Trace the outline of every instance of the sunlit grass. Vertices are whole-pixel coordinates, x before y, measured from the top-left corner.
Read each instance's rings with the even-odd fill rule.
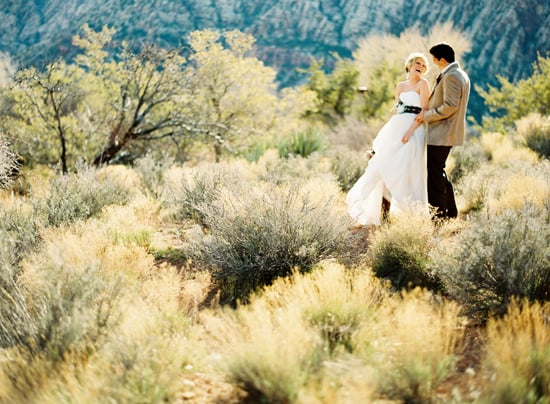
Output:
[[[538,303],[530,304],[526,301],[515,301],[504,318],[491,320],[487,326],[488,338],[484,363],[487,373],[488,371],[486,389],[482,402],[516,403],[520,402],[545,403],[550,401],[550,330],[549,323],[550,307],[548,303],[542,305]]]
[[[453,372],[454,353],[462,338],[462,325],[457,306],[450,303],[433,304],[427,293],[416,291],[403,297],[394,295],[367,270],[348,270],[333,263],[327,263],[311,273],[277,281],[247,305],[232,311],[206,313],[201,317],[213,348],[221,357],[221,363],[226,369],[234,383],[259,402],[300,402],[299,397],[312,402],[324,402],[331,398],[355,397],[369,400],[385,397],[396,399],[429,399],[438,385]],[[367,377],[362,383],[358,383],[358,376]]]
[[[489,134],[479,145],[454,156],[449,168],[460,171],[455,186],[462,218],[435,225],[428,218],[415,215],[396,216],[352,249],[364,253],[359,261],[311,255],[309,273],[300,273],[294,265],[285,275],[254,291],[247,304],[236,304],[234,309],[221,306],[213,268],[188,258],[185,244],[210,240],[223,232],[228,246],[247,239],[251,260],[242,259],[243,265],[253,265],[260,249],[264,253],[293,231],[302,236],[322,225],[333,244],[347,206],[327,155],[282,159],[270,150],[255,163],[237,159],[218,164],[205,161],[192,166],[156,167],[146,192],[142,179],[131,167],[113,166],[99,170],[90,181],[114,183],[126,196],[125,204],[106,203],[94,215],[47,226],[38,200],[50,194],[54,173],[31,174],[32,195],[2,194],[2,251],[15,247],[18,254],[2,265],[6,281],[0,299],[2,319],[15,322],[17,333],[5,331],[0,353],[0,402],[234,402],[345,403],[385,401],[402,402],[434,402],[460,396],[470,398],[469,391],[450,392],[448,385],[464,376],[456,366],[464,349],[465,308],[486,313],[493,303],[469,288],[489,274],[484,263],[496,262],[513,286],[498,303],[498,311],[507,307],[513,294],[526,293],[539,300],[545,279],[545,243],[550,179],[547,161],[533,159],[515,144]],[[491,318],[487,326],[488,338],[482,364],[473,363],[480,402],[506,402],[508,397],[548,401],[548,308],[543,303],[511,307],[506,318]],[[50,324],[50,337],[41,339],[50,350],[16,342],[26,335],[34,338],[41,324]],[[301,239],[300,255],[312,252],[321,238]],[[445,288],[419,281],[435,280],[443,268],[447,272]],[[38,315],[60,309],[57,322]],[[381,268],[403,282],[386,283]],[[307,210],[291,210],[307,200]],[[431,292],[414,287],[419,284],[433,287]],[[187,183],[189,194],[182,194],[181,185]],[[247,231],[234,232],[239,223]],[[196,188],[197,181],[203,181],[205,188]],[[266,215],[272,207],[279,215]],[[471,273],[478,263],[481,273]],[[342,235],[350,233],[344,224]]]

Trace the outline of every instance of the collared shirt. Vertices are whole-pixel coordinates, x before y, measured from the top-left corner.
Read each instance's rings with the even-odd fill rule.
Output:
[[[443,74],[449,70],[450,70],[451,67],[455,65],[458,65],[458,61],[455,61],[451,63],[444,68],[440,73]]]

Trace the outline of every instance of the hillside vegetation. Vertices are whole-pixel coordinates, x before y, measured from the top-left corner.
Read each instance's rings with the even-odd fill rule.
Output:
[[[255,1],[233,0],[188,0],[184,2],[169,0],[151,0],[146,3],[133,0],[33,0],[3,2],[0,6],[0,16],[4,26],[0,34],[0,51],[8,54],[23,66],[40,66],[60,56],[72,56],[76,52],[70,40],[86,22],[98,31],[104,24],[117,30],[116,40],[154,43],[164,48],[180,47],[188,45],[188,34],[196,30],[239,30],[258,38],[255,50],[258,58],[277,71],[279,83],[286,87],[302,83],[306,77],[295,69],[309,67],[312,57],[325,60],[330,70],[335,62],[330,53],[335,52],[341,57],[351,57],[361,39],[373,35],[389,35],[398,36],[408,29],[417,29],[426,36],[433,26],[447,24],[464,33],[471,40],[472,46],[462,60],[474,82],[484,88],[489,84],[496,84],[496,74],[513,81],[528,77],[532,73],[531,65],[538,55],[546,56],[550,49],[550,37],[546,28],[550,23],[550,8],[544,0],[496,0],[482,1],[468,0],[459,2],[410,0],[344,0],[318,0],[303,2],[272,0]],[[481,98],[474,91],[470,112],[479,119],[484,105]]]
[[[41,68],[20,69],[1,91],[0,206],[0,402],[246,403],[453,402],[549,402],[550,393],[550,185],[548,96],[549,59],[538,57],[531,76],[513,84],[504,79],[483,94],[488,107],[498,113],[469,128],[467,144],[453,149],[447,170],[454,183],[460,217],[440,223],[413,212],[390,217],[382,226],[356,228],[346,213],[345,194],[367,166],[365,153],[388,114],[395,82],[403,77],[402,59],[411,42],[426,45],[431,37],[411,31],[381,43],[375,35],[361,45],[380,43],[376,59],[383,68],[370,70],[366,78],[378,86],[368,97],[356,91],[363,60],[360,45],[353,60],[340,59],[330,74],[313,64],[306,84],[277,92],[276,73],[250,53],[254,38],[239,31],[194,31],[188,55],[149,45],[137,49],[113,42],[114,30],[85,27],[73,40],[79,51],[73,60],[60,59]],[[446,32],[464,50],[470,42],[445,26]]]

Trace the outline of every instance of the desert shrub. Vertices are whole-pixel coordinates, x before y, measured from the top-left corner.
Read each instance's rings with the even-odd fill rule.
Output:
[[[4,189],[9,188],[12,184],[16,174],[20,168],[20,165],[18,161],[18,156],[10,149],[8,144],[0,139],[0,189]]]
[[[305,159],[300,156],[290,155],[286,158],[279,158],[278,156],[268,152],[258,162],[255,168],[257,178],[262,181],[265,181],[277,186],[284,184],[294,183],[298,179],[306,181],[314,177],[318,177],[330,171],[330,169],[321,155],[317,153],[310,155]]]
[[[375,274],[380,278],[389,280],[394,288],[398,289],[420,287],[424,287],[436,291],[440,289],[440,282],[438,278],[429,267],[429,255],[434,229],[429,217],[421,215],[402,215],[393,216],[389,225],[383,227],[374,233],[368,253],[369,262]]]
[[[221,191],[226,187],[230,187],[239,181],[239,174],[233,171],[227,166],[222,164],[213,166],[209,169],[194,172],[187,177],[183,178],[179,185],[170,190],[170,195],[168,198],[168,204],[175,207],[174,219],[179,220],[190,219],[201,225],[205,225],[206,216],[205,212],[211,204],[215,203],[219,199]]]
[[[336,177],[341,190],[345,192],[349,191],[363,173],[367,164],[366,154],[353,151],[340,147],[330,153],[331,165],[331,170]]]
[[[518,134],[522,143],[542,157],[550,158],[550,117],[543,117],[539,114],[531,114],[515,122]]]
[[[109,181],[109,177],[105,178],[97,176],[97,170],[92,168],[85,168],[75,174],[57,176],[52,179],[50,183],[49,195],[34,201],[34,206],[37,212],[45,217],[46,226],[58,226],[70,224],[79,220],[84,220],[99,214],[103,207],[114,204],[124,204],[129,200],[130,190],[115,182]]]
[[[383,288],[364,271],[358,271],[359,275],[356,279],[342,267],[331,261],[326,268],[319,267],[307,274],[294,272],[293,276],[278,279],[262,293],[254,295],[248,305],[241,305],[235,310],[212,313],[203,313],[202,319],[209,337],[206,341],[224,353],[223,364],[226,368],[231,382],[247,393],[246,402],[281,403],[303,402],[299,399],[305,386],[319,380],[323,360],[329,360],[328,342],[322,332],[325,328],[328,312],[332,309],[337,309],[339,320],[344,322],[350,320],[358,327],[363,324],[363,315],[370,317],[373,309],[382,299],[379,292]],[[354,373],[355,367],[346,371],[346,377]],[[336,347],[341,345],[335,339]]]
[[[79,352],[85,357],[93,352],[102,342],[109,329],[118,319],[116,312],[116,305],[120,291],[120,278],[114,278],[108,279],[100,273],[100,268],[93,266],[76,270],[52,264],[51,267],[43,268],[40,281],[41,286],[38,290],[32,286],[27,290],[36,331],[36,335],[31,335],[25,346],[30,351],[44,354],[49,361],[56,362],[62,361],[67,353]]]
[[[464,177],[458,182],[456,187],[457,201],[462,214],[474,214],[478,212],[485,211],[498,214],[508,209],[520,209],[527,203],[531,203],[537,206],[543,206],[550,195],[550,164],[548,160],[542,160],[534,163],[518,160],[509,162],[506,167],[497,167],[493,164],[483,164],[473,173]]]
[[[28,337],[36,335],[37,329],[32,314],[30,313],[25,294],[16,281],[14,276],[16,269],[3,262],[0,266],[0,348],[8,348],[27,343]]]
[[[468,176],[480,167],[484,163],[488,161],[487,156],[477,139],[471,139],[465,143],[463,147],[457,147],[453,148],[452,155],[453,166],[450,172],[450,180],[454,183],[459,181],[463,178]]]
[[[303,131],[295,132],[278,147],[279,151],[279,156],[283,157],[287,157],[292,155],[296,156],[307,157],[315,152],[320,152],[326,148],[326,143],[324,134],[317,128],[310,128]]]
[[[348,352],[353,352],[353,336],[359,327],[361,319],[361,313],[358,311],[351,310],[333,303],[331,304],[319,307],[310,314],[309,318],[311,325],[319,330],[322,338],[325,343],[326,349],[330,354],[334,353],[337,348],[341,347]]]
[[[42,280],[34,279],[30,288],[16,279],[2,281],[0,285],[0,347],[5,348],[18,348],[30,358],[42,358],[52,364],[61,363],[68,355],[75,354],[82,359],[93,353],[105,336],[108,328],[115,321],[114,308],[118,294],[118,282],[103,280],[92,267],[78,274],[64,268],[52,268],[41,273]]]
[[[211,204],[205,214],[205,220],[209,233],[200,238],[195,238],[188,246],[190,257],[195,257],[194,261],[216,270],[215,277],[221,288],[221,300],[225,303],[234,303],[239,299],[245,300],[250,293],[258,288],[269,284],[276,278],[289,275],[293,269],[297,268],[302,271],[308,271],[315,263],[324,258],[345,252],[349,238],[347,228],[348,223],[347,218],[332,213],[331,203],[327,201],[311,203],[308,196],[300,193],[300,184],[284,187],[274,188],[270,184],[262,187],[259,182],[256,186],[238,187],[231,190],[225,190],[224,197]]]
[[[0,262],[10,265],[17,265],[25,255],[36,248],[40,239],[40,224],[33,212],[25,212],[21,206],[15,206],[7,210],[0,208]]]
[[[508,210],[497,216],[480,215],[471,220],[468,227],[445,242],[438,244],[432,255],[433,269],[442,280],[446,291],[455,299],[462,303],[469,315],[480,320],[485,320],[492,315],[501,315],[505,313],[512,298],[526,298],[531,301],[544,301],[550,299],[550,206],[536,207],[529,204],[518,210]]]
[[[162,334],[156,330],[149,330],[148,338],[140,336],[138,341],[127,341],[120,339],[114,341],[106,346],[102,356],[96,366],[97,376],[104,379],[94,400],[117,402],[151,403],[172,402],[177,401],[176,394],[181,382],[183,364],[180,352],[174,352],[175,347],[182,342],[167,339],[168,330],[163,330]]]
[[[455,185],[455,187],[457,202],[460,208],[460,212],[465,215],[481,211],[487,206],[489,199],[490,189],[496,174],[496,170],[488,164],[484,164],[474,172],[469,175],[462,177]]]
[[[329,140],[332,148],[336,148],[343,147],[349,150],[354,150],[363,153],[372,146],[372,143],[383,123],[372,119],[367,123],[361,121],[348,116],[339,122],[336,126],[331,128],[329,135]]]
[[[146,191],[152,196],[156,198],[160,197],[162,193],[164,182],[164,172],[173,165],[174,162],[172,158],[165,156],[161,159],[156,159],[150,154],[149,154],[137,159],[134,163],[134,168],[139,175]]]
[[[373,359],[378,370],[378,388],[383,398],[404,403],[426,403],[433,402],[439,386],[447,379],[454,374],[457,357],[455,351],[462,343],[463,329],[458,304],[442,300],[436,303],[431,293],[418,289],[401,294],[402,301],[382,307],[378,327],[383,337],[379,339],[379,345]]]
[[[486,354],[483,362],[484,370],[488,373],[488,377],[491,381],[484,390],[480,402],[495,403],[545,403],[550,402],[550,328],[548,322],[550,314],[550,304],[544,304],[513,301],[509,306],[506,315],[502,318],[490,320],[487,327],[487,335]]]

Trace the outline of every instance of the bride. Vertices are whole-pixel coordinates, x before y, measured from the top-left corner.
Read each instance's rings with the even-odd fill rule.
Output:
[[[382,199],[390,200],[390,214],[420,209],[428,213],[426,161],[426,127],[414,120],[417,113],[428,108],[430,89],[428,81],[423,77],[428,67],[428,61],[425,55],[418,53],[411,53],[404,64],[407,75],[407,80],[400,82],[396,87],[396,102],[394,114],[378,133],[372,144],[374,153],[364,173],[353,186],[346,196],[349,215],[360,225],[380,225],[382,213]]]

